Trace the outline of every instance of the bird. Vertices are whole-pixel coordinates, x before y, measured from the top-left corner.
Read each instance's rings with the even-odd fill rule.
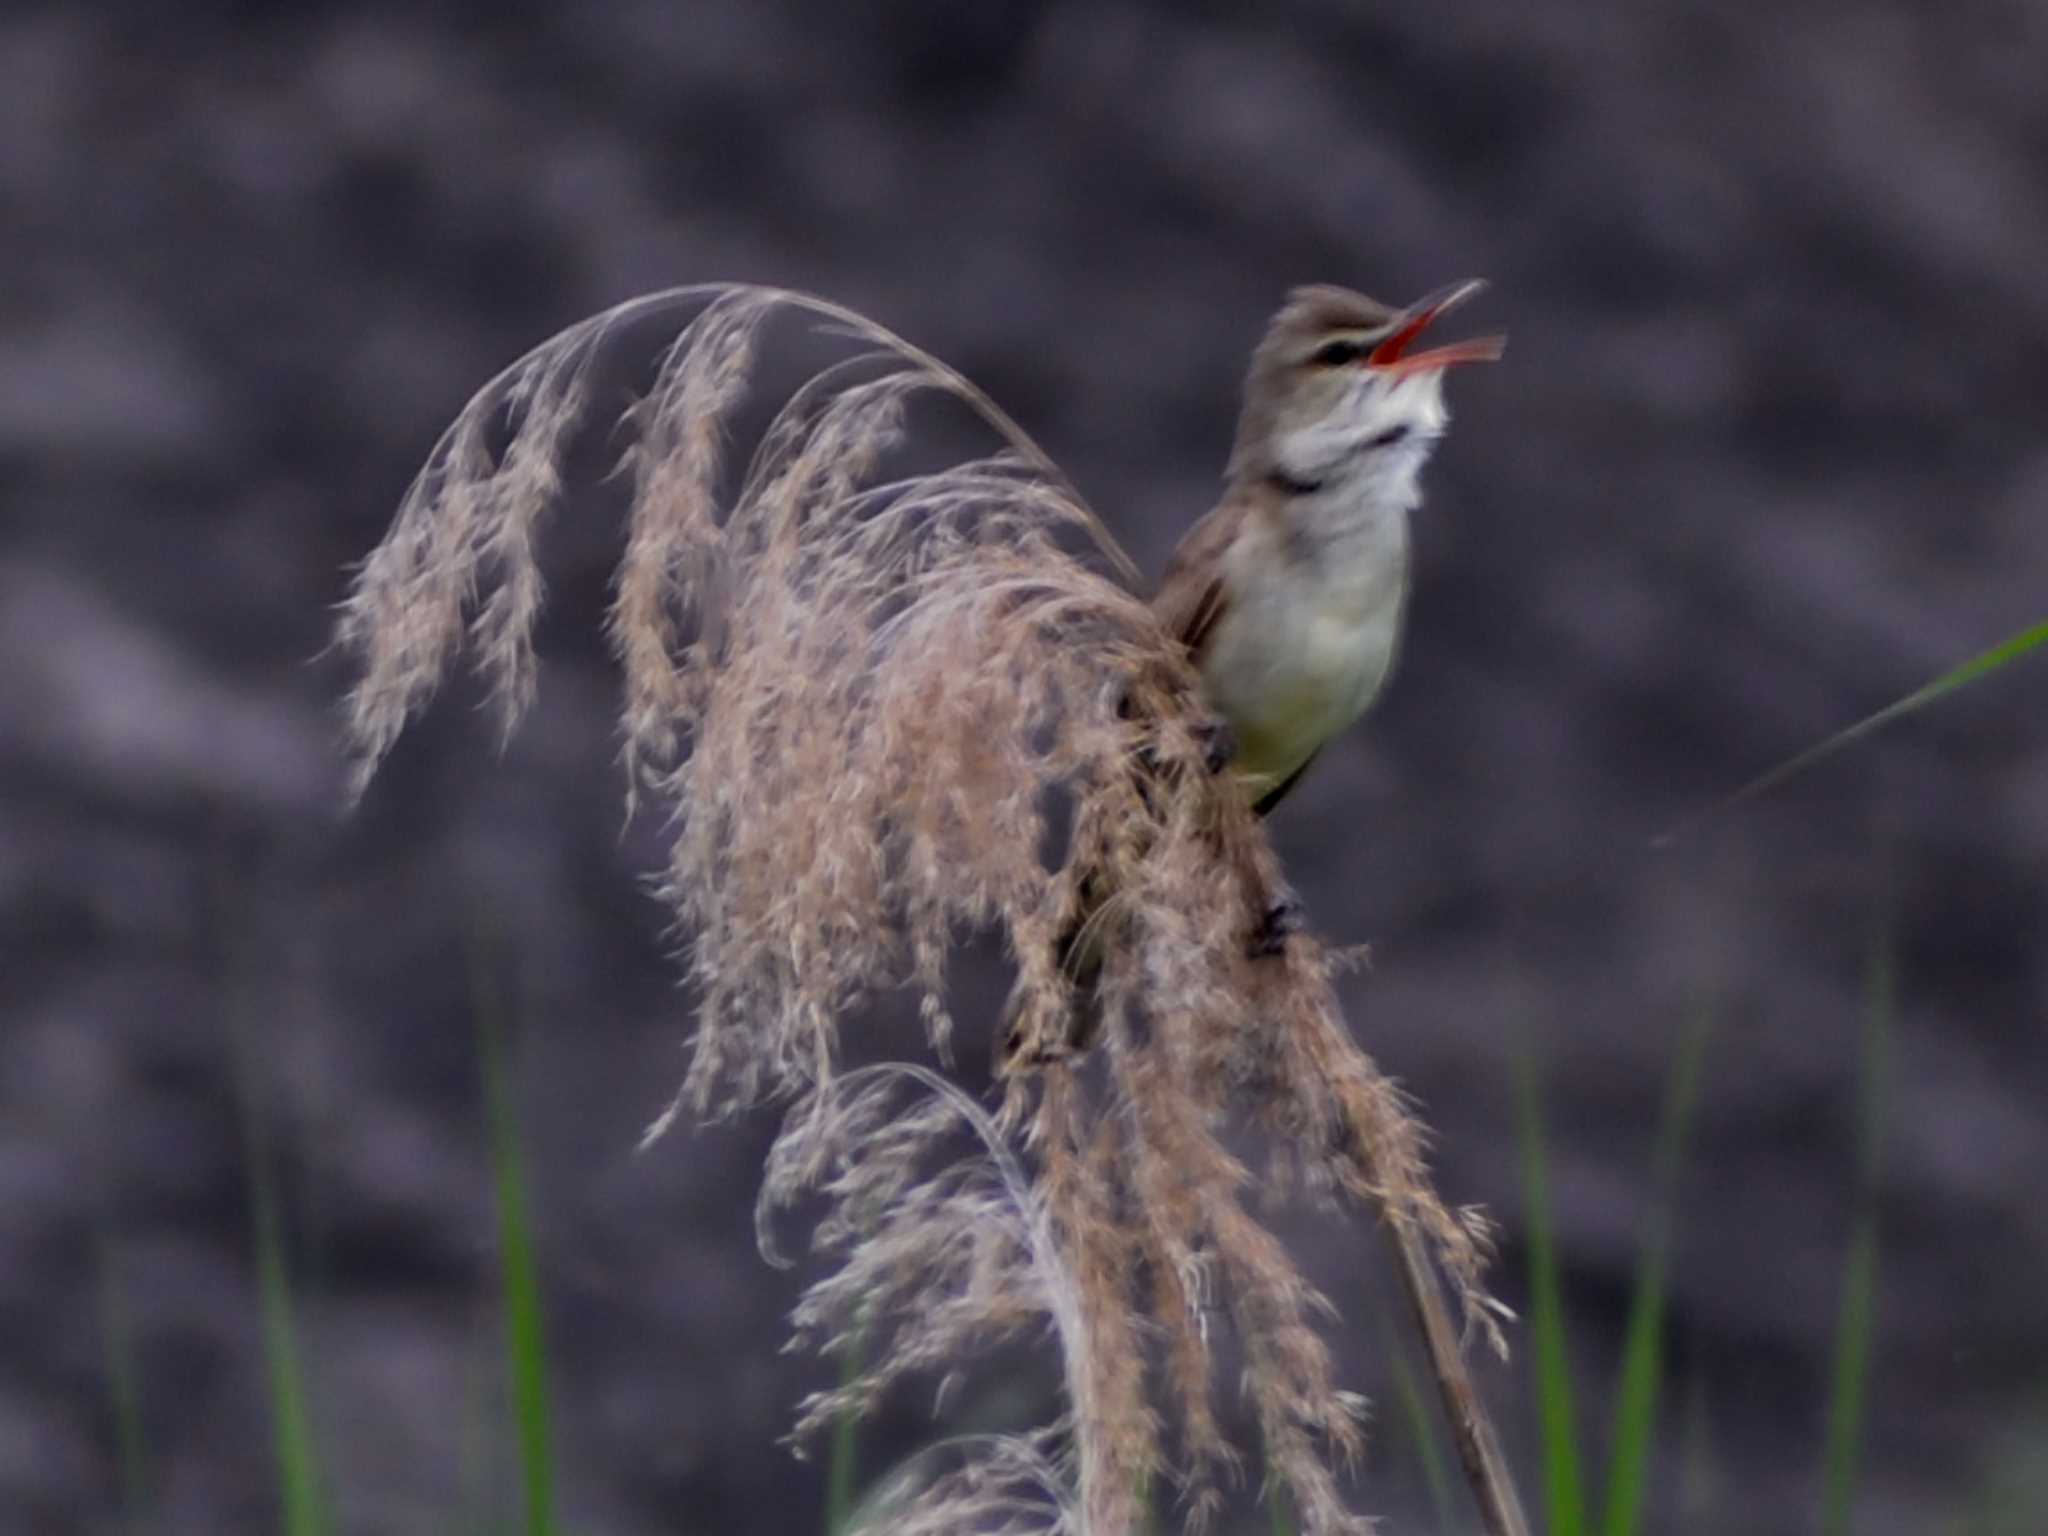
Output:
[[[1442,384],[1451,367],[1501,358],[1506,338],[1488,336],[1417,349],[1427,330],[1487,286],[1470,278],[1397,308],[1335,284],[1306,285],[1291,290],[1252,352],[1221,496],[1173,550],[1151,604],[1156,619],[1188,653],[1213,716],[1207,755],[1262,817],[1283,802],[1327,744],[1359,719],[1383,692],[1399,655],[1409,587],[1411,514],[1422,504],[1420,476],[1449,425]],[[1015,991],[1001,1031],[1003,1071],[1086,1051],[1093,1028],[1078,1008],[1063,1040],[1027,1042],[1020,1035]],[[1083,873],[1081,913],[1061,941],[1062,965],[1079,982],[1099,966],[1101,893]],[[1299,901],[1283,889],[1268,904],[1250,945],[1255,955],[1276,953],[1302,924]]]

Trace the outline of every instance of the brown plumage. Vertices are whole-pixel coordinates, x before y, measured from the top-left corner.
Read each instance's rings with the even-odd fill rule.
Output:
[[[1479,289],[1468,281],[1397,310],[1344,288],[1322,284],[1294,289],[1252,354],[1222,497],[1185,535],[1166,567],[1151,609],[1200,673],[1232,777],[1259,816],[1284,799],[1326,743],[1368,709],[1392,672],[1404,614],[1408,565],[1407,516],[1421,499],[1417,478],[1448,418],[1440,396],[1443,370],[1456,363],[1497,358],[1502,342],[1489,337],[1415,353],[1410,348],[1433,321]],[[1060,942],[1061,966],[1080,983],[1092,976],[1114,894],[1092,869],[1080,878],[1073,922]],[[1087,1048],[1091,1033],[1086,1008],[1077,1008],[1062,1039],[1035,1042],[1008,1019],[1001,1060],[1010,1067]],[[1299,924],[1298,904],[1283,888],[1269,892],[1248,936],[1254,953],[1272,953]]]

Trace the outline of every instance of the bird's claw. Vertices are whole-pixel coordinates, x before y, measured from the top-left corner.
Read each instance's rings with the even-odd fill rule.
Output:
[[[1301,901],[1291,892],[1282,892],[1267,906],[1249,947],[1250,958],[1262,958],[1282,953],[1288,938],[1305,927],[1305,912]]]

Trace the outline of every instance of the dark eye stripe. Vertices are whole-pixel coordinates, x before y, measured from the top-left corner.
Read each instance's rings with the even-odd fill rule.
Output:
[[[1341,339],[1325,343],[1312,354],[1311,361],[1319,366],[1338,366],[1355,361],[1366,353],[1366,349],[1362,343]]]
[[[1407,437],[1411,429],[1406,425],[1396,425],[1376,434],[1369,442],[1369,447],[1380,448],[1394,445]]]

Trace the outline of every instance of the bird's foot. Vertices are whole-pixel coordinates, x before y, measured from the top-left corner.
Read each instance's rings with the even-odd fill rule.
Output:
[[[1197,724],[1193,729],[1194,738],[1202,750],[1204,766],[1211,775],[1219,774],[1236,756],[1238,745],[1235,733],[1228,721],[1220,717],[1214,717]]]
[[[1268,905],[1249,944],[1249,956],[1254,959],[1268,957],[1282,952],[1289,937],[1306,927],[1305,910],[1299,898],[1290,890],[1282,890]]]
[[[1190,734],[1201,755],[1201,761],[1206,772],[1212,775],[1220,773],[1235,757],[1237,750],[1236,736],[1228,722],[1220,717],[1211,717],[1195,723],[1190,728]],[[1142,772],[1148,776],[1157,776],[1161,770],[1161,756],[1156,744],[1147,740],[1135,748],[1134,758]]]

